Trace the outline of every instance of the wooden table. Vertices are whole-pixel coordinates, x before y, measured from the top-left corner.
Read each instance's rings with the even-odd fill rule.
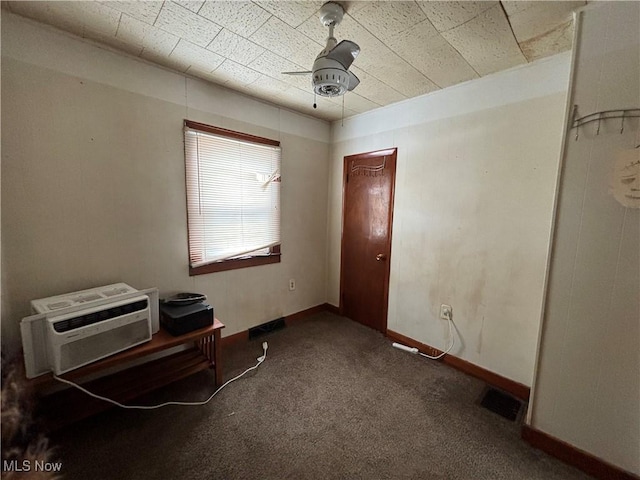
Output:
[[[151,391],[205,369],[212,368],[214,372],[215,384],[211,386],[216,388],[223,384],[221,358],[221,331],[224,326],[217,318],[213,325],[179,336],[173,336],[161,328],[150,341],[62,375],[61,377],[75,382],[94,393],[124,403]],[[30,384],[40,396],[40,412],[49,428],[54,429],[82,419],[113,406],[107,402],[93,398],[74,388],[70,388],[47,395],[52,385],[57,384],[50,373],[31,380]],[[128,367],[132,362],[168,349],[192,343],[191,348],[141,364]],[[115,373],[106,372],[117,368],[123,368]],[[90,379],[103,373],[108,373],[98,378]]]

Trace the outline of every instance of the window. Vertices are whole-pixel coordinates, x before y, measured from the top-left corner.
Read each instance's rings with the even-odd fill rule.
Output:
[[[281,150],[278,141],[249,135],[185,120],[184,130],[190,275],[195,275],[270,263],[280,262],[280,174]]]

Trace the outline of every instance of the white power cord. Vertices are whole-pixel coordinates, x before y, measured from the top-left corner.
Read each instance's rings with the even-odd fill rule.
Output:
[[[94,398],[102,400],[125,409],[150,410],[172,405],[183,406],[201,406],[206,404],[213,399],[216,394],[229,384],[240,378],[250,371],[257,369],[266,359],[268,346],[266,341],[262,343],[263,351],[263,355],[257,358],[257,364],[247,369],[242,373],[226,382],[212,393],[209,398],[203,401],[193,402],[185,402],[171,401],[156,405],[147,406],[141,405],[126,405],[111,399],[93,393],[81,386],[71,381],[53,375],[54,379],[60,382],[71,386]]]
[[[448,348],[440,354],[436,356],[432,356],[419,352],[418,348],[413,347],[409,347],[405,345],[395,342],[391,345],[394,347],[413,354],[418,354],[424,357],[431,359],[436,360],[441,358],[448,353],[449,353],[455,344],[455,338],[453,334],[453,329],[452,325],[453,323],[450,312],[446,312],[447,320],[448,318],[449,330],[450,344]]]

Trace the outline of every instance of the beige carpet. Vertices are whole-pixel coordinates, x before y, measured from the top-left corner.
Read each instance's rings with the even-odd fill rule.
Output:
[[[65,429],[53,436],[66,479],[424,479],[507,479],[574,480],[592,478],[530,447],[520,439],[520,426],[479,406],[478,401],[485,384],[444,365],[394,349],[390,341],[380,334],[341,317],[324,313],[223,352],[226,379],[255,364],[255,358],[262,354],[261,341],[269,341],[268,358],[260,368],[222,390],[206,407],[170,407],[152,411],[134,411],[114,409]],[[211,372],[203,372],[145,397],[144,402],[205,399],[213,390]]]

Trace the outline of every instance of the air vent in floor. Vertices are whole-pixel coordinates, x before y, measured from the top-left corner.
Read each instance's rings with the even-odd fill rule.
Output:
[[[249,339],[252,339],[256,337],[285,327],[285,323],[284,317],[280,318],[249,329]]]
[[[480,405],[497,414],[511,421],[515,421],[522,407],[522,402],[505,393],[490,387],[486,387],[484,394],[481,398]]]

